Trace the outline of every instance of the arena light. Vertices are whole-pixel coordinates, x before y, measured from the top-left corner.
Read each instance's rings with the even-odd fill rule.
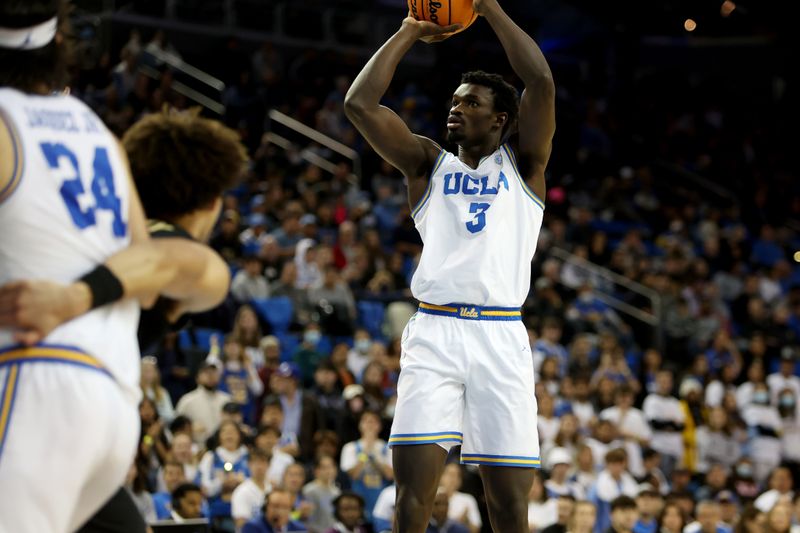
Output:
[[[793,256],[795,262],[796,262],[800,263],[800,251],[796,251]]]
[[[733,1],[729,0],[725,0],[721,5],[720,9],[720,13],[722,17],[726,17],[730,16],[732,12],[736,9],[736,5]]]
[[[695,30],[697,26],[696,22],[693,19],[689,18],[685,20],[684,25],[684,29],[689,32],[691,32]]]

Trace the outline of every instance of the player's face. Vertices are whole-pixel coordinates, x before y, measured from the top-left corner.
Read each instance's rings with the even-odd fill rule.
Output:
[[[342,521],[347,528],[353,528],[360,523],[363,512],[361,506],[358,500],[354,498],[344,498],[339,502],[338,511]]]
[[[190,519],[200,518],[202,515],[202,493],[193,491],[187,493],[182,500],[179,501],[180,508],[178,512],[183,518]]]
[[[463,146],[467,146],[484,142],[487,136],[495,132],[500,132],[507,116],[503,113],[497,113],[494,108],[494,96],[491,89],[482,85],[468,84],[461,84],[453,95],[450,112],[447,121],[447,141]]]
[[[292,508],[290,497],[287,493],[280,492],[268,496],[267,521],[275,528],[282,528],[289,522],[289,518]]]

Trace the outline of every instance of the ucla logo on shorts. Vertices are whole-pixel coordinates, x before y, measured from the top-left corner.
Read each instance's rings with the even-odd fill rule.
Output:
[[[464,318],[468,318],[475,319],[479,318],[480,316],[479,312],[473,307],[459,307],[459,316]]]
[[[502,158],[503,157],[499,154],[498,153],[495,157],[495,162],[497,165],[501,165],[503,161]]]

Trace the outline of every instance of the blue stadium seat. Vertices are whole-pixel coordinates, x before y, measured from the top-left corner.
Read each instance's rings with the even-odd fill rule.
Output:
[[[292,361],[292,357],[295,351],[300,344],[301,343],[299,335],[286,332],[278,332],[274,334],[279,340],[281,349],[280,358],[281,362],[287,362]]]
[[[291,301],[288,297],[282,296],[263,299],[254,299],[251,303],[258,315],[264,320],[270,324],[275,334],[286,332],[291,322],[293,314],[293,306]]]
[[[385,306],[382,302],[374,301],[360,301],[357,303],[358,315],[358,321],[359,325],[367,330],[373,338],[382,339],[383,335],[382,329],[385,313]]]
[[[317,345],[317,352],[324,355],[329,356],[332,350],[333,345],[332,338],[327,335],[323,335],[320,339],[319,343]]]
[[[186,349],[195,348],[208,351],[211,345],[210,342],[212,335],[217,335],[221,346],[224,339],[225,333],[221,330],[210,328],[193,328],[189,329],[182,329],[179,333],[179,346]]]

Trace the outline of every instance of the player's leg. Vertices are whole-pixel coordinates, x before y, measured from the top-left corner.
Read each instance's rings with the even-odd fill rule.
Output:
[[[28,362],[0,366],[0,387],[4,392],[3,417],[2,449],[0,453],[0,530],[18,533],[63,533],[72,532],[71,519],[92,470],[98,462],[98,458],[113,441],[104,439],[97,422],[97,414],[106,411],[105,386],[115,384],[111,377],[98,371],[62,363]],[[109,412],[104,418],[113,418]],[[113,490],[103,497],[109,498]]]
[[[423,444],[408,446],[395,446],[392,451],[393,457],[393,466],[397,488],[396,511],[393,532],[398,533],[424,533],[428,526],[436,493],[447,456],[447,450],[438,444]]]
[[[102,438],[106,445],[95,450],[97,461],[88,473],[71,518],[70,531],[73,531],[85,524],[98,512],[101,522],[89,522],[96,528],[85,530],[98,532],[111,531],[118,533],[144,533],[146,526],[138,511],[135,504],[127,492],[120,488],[134,459],[139,438],[139,415],[136,400],[125,394],[116,382],[109,379],[104,383],[103,396],[107,407],[95,413],[98,426],[98,439]],[[101,529],[104,519],[111,529]],[[105,509],[110,503],[111,509]]]
[[[493,466],[482,465],[479,467],[485,492],[490,521],[493,531],[506,533],[529,533],[529,529],[527,512],[528,506],[528,494],[532,485],[534,476],[534,468],[528,468]]]
[[[506,533],[528,533],[527,507],[528,493],[533,481],[533,469],[540,466],[532,356],[526,331],[520,322],[481,322],[474,323],[477,329],[470,334],[470,371],[467,378],[464,426],[464,440],[461,457],[464,463],[479,465],[486,494],[490,520],[494,531]]]
[[[389,442],[393,449],[393,463],[397,492],[394,531],[398,533],[422,533],[427,529],[435,495],[449,448],[462,442],[461,428],[464,404],[464,360],[457,350],[452,350],[451,339],[460,337],[459,320],[446,317],[417,314],[409,322],[402,336],[401,369],[398,384],[398,399]]]

